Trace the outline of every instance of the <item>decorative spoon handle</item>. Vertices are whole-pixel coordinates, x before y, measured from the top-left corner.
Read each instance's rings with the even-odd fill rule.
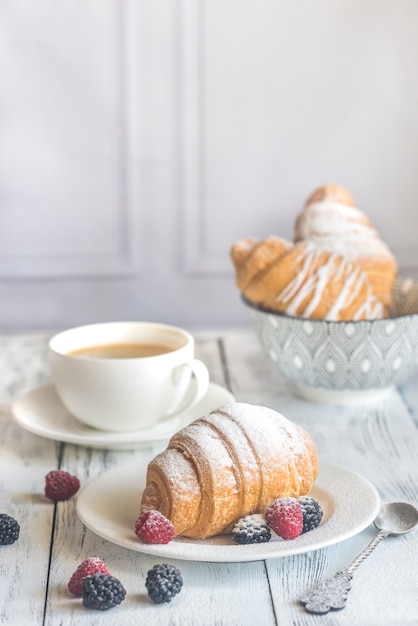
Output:
[[[381,530],[376,536],[368,545],[352,562],[344,571],[339,571],[331,578],[326,580],[299,600],[308,612],[316,614],[323,614],[327,613],[331,610],[339,610],[345,607],[348,594],[351,588],[351,580],[354,572],[357,568],[374,550],[381,540],[388,536],[390,532]]]

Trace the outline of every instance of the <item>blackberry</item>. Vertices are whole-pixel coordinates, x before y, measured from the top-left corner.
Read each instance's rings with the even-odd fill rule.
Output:
[[[82,583],[83,587],[83,605],[88,608],[103,610],[107,610],[121,603],[125,599],[126,592],[120,581],[113,576],[99,573],[84,578]]]
[[[18,539],[20,530],[20,526],[18,522],[12,517],[6,514],[2,513],[0,516],[0,545],[12,544]]]
[[[303,516],[303,528],[302,533],[310,531],[318,527],[320,523],[323,516],[323,511],[319,504],[314,498],[307,496],[301,496],[297,499],[301,505]]]
[[[262,517],[258,515],[247,515],[237,521],[232,530],[232,538],[235,543],[242,544],[262,543],[270,541],[271,537],[271,532],[269,527]]]
[[[180,592],[183,585],[183,580],[180,571],[175,567],[171,565],[163,563],[161,564],[154,565],[152,569],[148,571],[145,585],[148,591],[149,597],[156,603],[170,602],[173,597]]]

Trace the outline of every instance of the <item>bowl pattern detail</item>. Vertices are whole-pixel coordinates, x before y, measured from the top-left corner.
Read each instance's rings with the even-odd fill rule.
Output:
[[[405,281],[399,281],[394,296],[394,309],[400,317],[369,321],[337,322],[290,317],[258,308],[244,299],[247,306],[260,342],[265,352],[287,378],[300,385],[312,388],[331,390],[361,390],[380,389],[401,383],[414,372],[418,363],[418,317],[416,303],[418,285],[409,280],[406,290]],[[414,310],[414,314],[408,314],[406,310]]]

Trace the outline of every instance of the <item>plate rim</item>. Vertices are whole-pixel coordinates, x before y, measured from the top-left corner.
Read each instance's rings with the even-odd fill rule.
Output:
[[[350,498],[346,497],[351,491],[347,487],[347,478],[351,479],[352,484],[362,489],[363,500],[370,507],[363,512],[362,517],[345,530],[331,536],[324,532],[324,525],[291,541],[278,541],[242,546],[237,544],[219,545],[211,546],[210,540],[182,538],[176,539],[167,544],[148,544],[140,542],[135,536],[133,528],[136,519],[132,519],[132,531],[124,526],[124,530],[130,533],[129,538],[115,536],[115,532],[110,532],[106,529],[100,529],[92,519],[92,512],[94,497],[94,491],[97,487],[109,489],[109,485],[115,489],[123,488],[125,477],[131,475],[133,469],[138,469],[138,461],[113,468],[91,479],[78,494],[76,505],[76,512],[81,522],[94,534],[120,547],[140,553],[154,556],[199,562],[248,562],[304,554],[337,544],[358,534],[364,530],[374,521],[381,504],[380,496],[375,486],[366,478],[360,474],[338,464],[325,460],[320,460],[320,472],[311,493],[318,490],[327,491],[326,487],[333,483],[344,487],[345,491],[333,495],[337,510],[330,518],[330,527],[338,523],[345,506],[349,508]],[[119,507],[112,507],[112,515],[122,515]],[[138,512],[142,485],[138,485]],[[226,548],[226,556],[222,554],[223,549]],[[98,513],[95,507],[93,518]],[[359,494],[355,491],[356,499]]]
[[[47,428],[37,421],[32,421],[26,418],[30,410],[25,405],[31,398],[34,403],[41,394],[50,394],[52,400],[57,402],[60,410],[74,420],[76,419],[63,405],[55,391],[53,383],[47,383],[27,390],[16,398],[11,404],[11,413],[16,423],[25,430],[34,434],[51,440],[103,449],[134,449],[142,445],[156,443],[169,439],[176,431],[180,429],[188,418],[186,411],[166,421],[171,425],[157,432],[150,428],[143,431],[117,432],[98,430],[96,435],[93,428],[86,434],[74,433],[60,429]],[[209,392],[215,390],[227,394],[228,398],[225,402],[234,402],[232,391],[221,385],[210,381],[208,391],[201,403],[206,399]]]

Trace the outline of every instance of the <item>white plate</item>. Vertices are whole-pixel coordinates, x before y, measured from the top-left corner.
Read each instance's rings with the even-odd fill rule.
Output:
[[[50,439],[103,449],[133,449],[147,443],[168,440],[175,432],[195,419],[204,415],[224,404],[234,402],[234,398],[228,390],[214,383],[210,383],[208,391],[204,398],[194,407],[177,415],[155,427],[133,432],[123,432],[117,433],[98,430],[85,425],[72,416],[63,405],[51,384],[35,388],[27,392],[16,400],[12,407],[12,413],[17,423],[25,429],[33,433]]]
[[[160,557],[184,560],[222,562],[242,562],[274,558],[308,552],[332,545],[355,535],[366,528],[375,518],[380,506],[379,496],[374,486],[363,477],[337,465],[322,461],[319,474],[311,494],[320,504],[324,512],[320,527],[293,540],[286,541],[276,538],[267,543],[244,545],[235,544],[229,535],[221,535],[205,540],[197,540],[179,537],[164,545],[142,543],[134,534],[134,524],[138,516],[139,503],[144,486],[146,464],[137,462],[110,470],[87,483],[77,498],[77,512],[80,519],[91,531],[110,542],[128,549]]]

